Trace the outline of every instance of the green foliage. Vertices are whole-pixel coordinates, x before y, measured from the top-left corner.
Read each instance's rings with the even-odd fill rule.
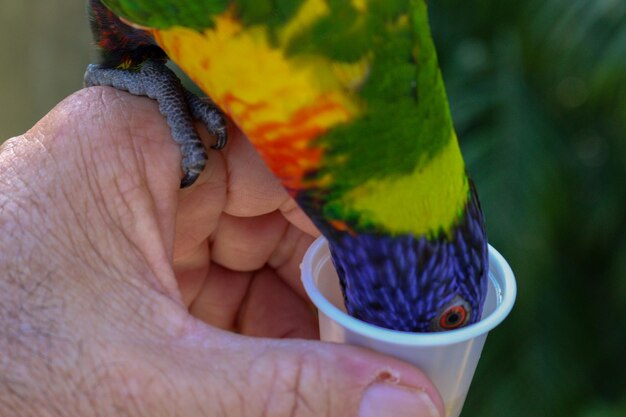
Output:
[[[519,293],[516,307],[505,323],[490,335],[462,416],[499,417],[556,416],[609,417],[626,415],[626,315],[626,162],[626,2],[611,0],[528,0],[520,2],[443,0],[430,3],[431,23],[449,95],[453,118],[470,171],[477,184],[485,212],[490,241],[508,259],[518,279]]]

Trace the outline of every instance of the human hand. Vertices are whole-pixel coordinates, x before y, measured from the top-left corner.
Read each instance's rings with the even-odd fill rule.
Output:
[[[106,88],[90,88],[67,98],[23,136],[10,140],[0,148],[0,322],[0,415],[79,416],[325,416],[443,416],[443,405],[434,387],[420,371],[405,363],[363,349],[302,339],[317,338],[316,318],[299,283],[299,262],[317,231],[280,186],[239,131],[231,128],[230,143],[223,152],[210,151],[207,169],[191,189],[180,190],[179,152],[154,102]]]

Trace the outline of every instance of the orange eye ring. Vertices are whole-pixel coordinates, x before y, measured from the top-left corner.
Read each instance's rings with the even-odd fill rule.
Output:
[[[466,323],[467,319],[467,310],[461,305],[457,305],[449,308],[443,313],[439,321],[439,325],[441,329],[450,330],[455,329],[461,326]]]

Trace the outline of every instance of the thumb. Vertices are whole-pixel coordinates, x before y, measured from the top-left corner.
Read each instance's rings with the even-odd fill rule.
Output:
[[[198,322],[192,332],[176,341],[178,356],[174,373],[168,372],[174,391],[178,393],[177,410],[181,415],[198,416],[259,417],[294,417],[317,416],[340,417],[383,417],[390,416],[435,417],[444,415],[443,404],[436,389],[422,372],[408,364],[361,348],[313,341],[251,338],[217,330]]]

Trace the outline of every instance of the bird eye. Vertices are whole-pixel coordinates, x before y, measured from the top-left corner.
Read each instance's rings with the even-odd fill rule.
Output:
[[[468,322],[470,315],[471,309],[468,303],[458,296],[443,308],[441,313],[433,319],[431,326],[435,331],[453,330],[463,326]]]
[[[467,319],[467,313],[466,309],[462,306],[454,306],[447,309],[442,315],[439,321],[439,326],[443,329],[449,330],[459,327],[465,323]]]

